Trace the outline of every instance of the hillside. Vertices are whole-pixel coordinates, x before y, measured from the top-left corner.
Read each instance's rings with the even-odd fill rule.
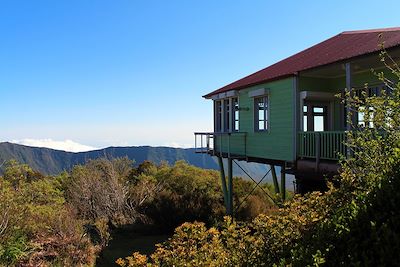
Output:
[[[89,160],[104,157],[111,158],[128,156],[127,157],[134,160],[137,165],[146,160],[152,161],[158,164],[163,161],[172,164],[179,160],[183,160],[195,166],[207,169],[218,169],[218,165],[215,158],[204,154],[196,154],[193,148],[185,149],[181,148],[161,147],[140,146],[134,147],[110,147],[92,151],[75,153],[45,148],[32,147],[6,142],[0,143],[0,165],[12,158],[22,163],[26,163],[34,169],[48,175],[54,175],[66,170],[70,170],[74,165],[83,164]],[[251,175],[257,179],[263,176],[267,170],[267,166],[262,164],[241,162],[240,165]],[[247,178],[241,169],[234,165],[234,175]],[[287,178],[287,185],[290,190],[293,187],[292,180]]]

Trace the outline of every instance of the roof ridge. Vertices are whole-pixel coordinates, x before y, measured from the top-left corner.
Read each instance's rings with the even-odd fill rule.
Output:
[[[375,29],[359,30],[344,31],[340,34],[352,34],[365,33],[382,32],[396,31],[400,31],[400,27],[392,27],[388,28],[379,28]]]

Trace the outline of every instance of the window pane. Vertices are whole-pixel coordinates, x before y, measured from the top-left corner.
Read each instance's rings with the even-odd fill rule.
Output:
[[[318,113],[323,113],[324,112],[324,108],[322,107],[313,107],[313,112]]]
[[[364,126],[364,116],[365,116],[364,112],[358,112],[358,120],[360,125],[362,123]]]
[[[224,102],[225,108],[228,112],[230,109],[229,100],[225,100]]]
[[[265,119],[264,116],[264,110],[259,110],[258,113],[258,119],[260,120],[264,120]]]
[[[314,131],[324,131],[324,116],[314,116]]]
[[[303,130],[306,131],[307,131],[307,116],[305,116],[307,115],[303,116]]]
[[[264,121],[259,121],[258,129],[260,130],[264,130],[265,129],[264,126]]]
[[[235,121],[235,130],[238,131],[239,129],[239,121]]]
[[[303,112],[307,112],[307,107],[308,109],[307,105],[304,105],[303,108]]]
[[[233,104],[235,110],[239,110],[239,105],[238,100],[239,99],[235,98],[232,100]]]

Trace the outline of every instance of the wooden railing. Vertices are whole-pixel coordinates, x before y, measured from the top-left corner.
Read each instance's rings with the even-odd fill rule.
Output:
[[[298,157],[303,158],[310,158],[332,160],[339,160],[340,156],[346,154],[346,148],[344,144],[346,135],[344,131],[327,131],[323,132],[299,132],[298,135]]]
[[[207,153],[213,155],[219,156],[238,157],[245,157],[247,153],[246,142],[246,136],[247,136],[245,132],[239,132],[207,133],[195,132],[195,153]]]

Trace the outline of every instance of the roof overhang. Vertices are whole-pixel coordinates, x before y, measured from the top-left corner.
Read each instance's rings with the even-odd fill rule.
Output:
[[[208,99],[217,100],[227,98],[238,96],[238,90],[232,90],[225,92],[216,94],[209,96],[204,96],[204,98]]]
[[[285,59],[274,64],[268,67],[227,85],[210,93],[202,96],[207,99],[220,98],[220,94],[233,90],[239,90],[275,80],[279,80],[293,75],[297,72],[301,72],[335,63],[352,60],[352,59],[383,50],[381,46],[384,42],[385,49],[389,49],[400,45],[400,27],[396,28],[392,28],[369,30],[345,32],[341,33]]]

